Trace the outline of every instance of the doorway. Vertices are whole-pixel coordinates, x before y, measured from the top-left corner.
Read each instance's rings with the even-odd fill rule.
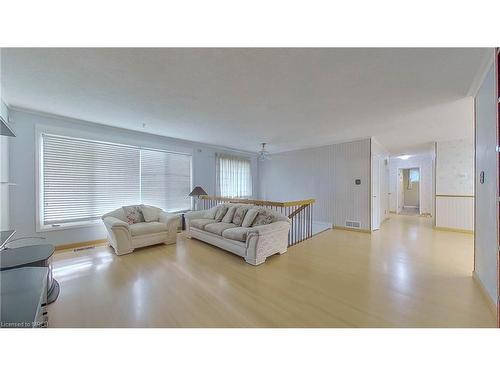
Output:
[[[415,167],[413,168],[402,168],[398,169],[397,209],[397,214],[408,215],[421,215],[421,188],[420,167]]]

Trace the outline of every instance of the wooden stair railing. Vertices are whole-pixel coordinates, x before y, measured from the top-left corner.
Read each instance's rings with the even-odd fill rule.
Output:
[[[288,243],[289,247],[312,237],[313,233],[312,227],[313,217],[313,205],[316,199],[309,199],[297,201],[271,201],[248,199],[222,197],[206,196],[199,196],[201,203],[202,209],[209,209],[221,203],[242,203],[256,205],[275,210],[288,217],[291,221],[291,226],[289,234]]]

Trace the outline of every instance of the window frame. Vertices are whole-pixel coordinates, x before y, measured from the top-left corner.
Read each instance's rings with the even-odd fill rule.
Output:
[[[47,225],[43,224],[44,206],[43,161],[43,143],[42,136],[45,134],[52,136],[105,144],[132,148],[140,150],[146,150],[171,153],[190,156],[190,188],[192,191],[193,185],[193,152],[182,152],[166,149],[114,142],[103,140],[86,132],[82,132],[71,129],[62,130],[59,128],[36,124],[35,127],[35,213],[35,231],[38,233],[81,228],[95,227],[103,225],[101,219],[87,220],[82,221]],[[191,208],[194,203],[191,197]],[[175,213],[178,211],[174,211],[169,213]],[[138,164],[141,165],[141,159]],[[186,212],[184,210],[178,212]]]

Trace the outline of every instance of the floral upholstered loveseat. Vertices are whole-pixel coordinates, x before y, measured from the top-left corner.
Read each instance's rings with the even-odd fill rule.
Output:
[[[246,204],[222,204],[207,210],[195,211],[185,214],[186,224],[186,233],[189,238],[195,238],[236,254],[244,258],[249,264],[258,265],[265,262],[266,258],[277,253],[282,254],[287,251],[288,243],[288,235],[290,228],[290,220],[285,216],[273,210]]]

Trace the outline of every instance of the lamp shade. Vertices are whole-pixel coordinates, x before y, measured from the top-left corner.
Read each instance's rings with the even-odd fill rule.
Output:
[[[199,197],[197,196],[203,195],[207,195],[207,194],[204,190],[204,189],[199,186],[196,186],[189,195],[190,196]]]

